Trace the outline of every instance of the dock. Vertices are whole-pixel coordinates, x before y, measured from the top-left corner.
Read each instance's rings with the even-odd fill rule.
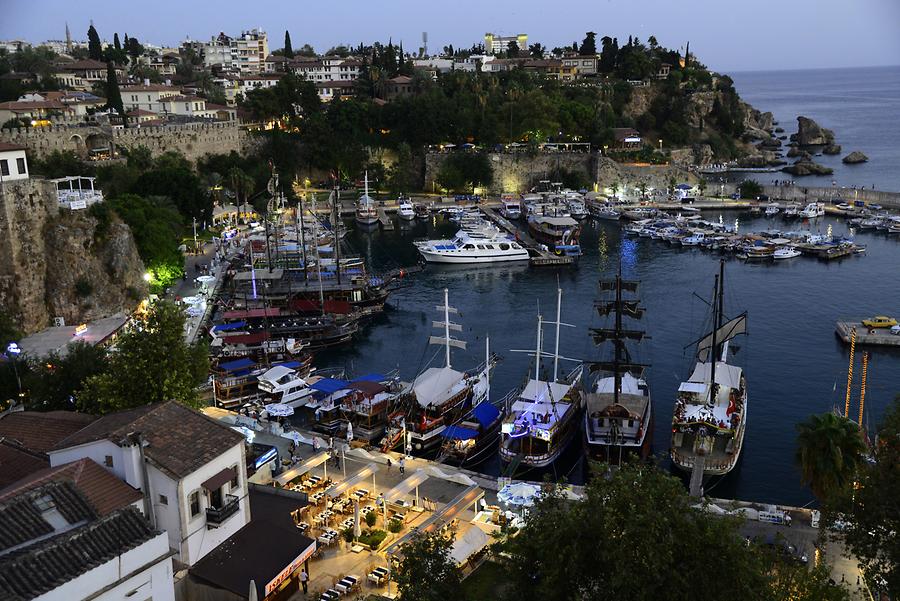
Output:
[[[848,256],[855,254],[857,250],[856,246],[851,244],[843,245],[822,245],[803,243],[794,245],[795,248],[805,255],[812,256],[825,260],[831,260]]]
[[[377,209],[380,224],[383,230],[394,230],[394,223],[388,215],[386,210],[382,207]]]
[[[861,322],[841,321],[836,322],[836,335],[845,343],[850,344],[851,332],[856,331],[856,345],[880,346],[900,348],[900,335],[892,334],[888,328],[880,328],[874,329],[863,326]]]
[[[575,262],[575,257],[569,256],[559,256],[547,250],[544,250],[538,242],[532,238],[528,232],[519,228],[509,221],[497,213],[494,209],[483,206],[479,208],[485,216],[499,226],[517,238],[518,242],[528,250],[530,257],[530,264],[534,266],[553,266],[570,265]]]
[[[693,497],[698,498],[702,496],[703,482],[703,478],[706,460],[706,455],[696,455],[695,458],[691,474],[689,488],[689,494]]]

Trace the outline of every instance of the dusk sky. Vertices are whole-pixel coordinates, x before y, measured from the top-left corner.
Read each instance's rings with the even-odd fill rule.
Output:
[[[644,40],[652,34],[664,45],[679,49],[688,39],[697,56],[712,68],[723,71],[889,65],[900,65],[900,1],[896,0],[673,0],[570,0],[561,3],[518,0],[427,2],[407,0],[366,0],[273,2],[221,0],[209,3],[162,0],[147,4],[107,0],[2,0],[4,17],[0,22],[0,39],[20,38],[33,42],[63,38],[67,21],[75,39],[84,39],[91,18],[103,38],[111,41],[114,31],[162,45],[176,45],[187,37],[204,40],[221,31],[235,35],[242,29],[261,27],[269,33],[271,50],[281,47],[285,28],[290,29],[294,48],[308,42],[321,52],[336,44],[392,39],[411,51],[421,46],[421,33],[427,30],[431,52],[449,43],[463,48],[481,40],[486,30],[503,34],[528,33],[529,42],[540,42],[550,48],[580,40],[588,29],[623,40],[633,34]]]

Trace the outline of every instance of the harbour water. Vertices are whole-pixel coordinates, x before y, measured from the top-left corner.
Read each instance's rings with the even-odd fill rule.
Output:
[[[403,378],[409,380],[425,367],[443,362],[442,349],[426,344],[444,286],[449,289],[451,304],[459,309],[464,331],[458,335],[470,343],[466,351],[454,350],[454,368],[472,368],[484,358],[484,335],[490,335],[491,350],[504,356],[492,379],[492,398],[498,398],[521,383],[533,361],[528,357],[508,350],[533,348],[537,310],[553,319],[557,284],[564,290],[562,320],[577,327],[562,329],[561,355],[587,359],[598,358],[587,330],[603,324],[593,308],[598,278],[613,276],[621,261],[624,277],[641,281],[640,296],[648,311],[642,326],[651,336],[636,359],[653,364],[648,374],[655,409],[654,454],[666,458],[675,391],[694,363],[690,343],[700,337],[709,314],[706,306],[694,295],[710,298],[719,256],[702,250],[674,247],[651,239],[623,237],[618,223],[586,223],[581,242],[585,253],[576,267],[555,269],[515,266],[438,268],[430,265],[391,296],[390,309],[368,326],[354,345],[318,356],[318,365],[343,365],[357,373],[398,368]],[[733,314],[748,310],[750,335],[739,341],[735,362],[748,370],[749,421],[742,459],[737,468],[706,492],[715,496],[803,505],[813,498],[801,485],[794,461],[795,425],[809,414],[844,406],[848,351],[833,333],[836,320],[899,312],[896,266],[900,255],[900,240],[875,232],[858,234],[857,240],[868,246],[868,254],[827,262],[801,257],[782,262],[753,264],[734,259],[726,263],[726,312]],[[412,264],[418,260],[412,239],[454,233],[455,225],[438,216],[431,221],[403,225],[390,232],[350,232],[348,242],[377,270]],[[865,410],[872,427],[900,388],[900,353],[879,350],[871,355]],[[741,231],[798,228],[798,224],[733,212],[721,214],[727,224],[739,219]],[[848,231],[844,222],[827,216],[803,227],[825,232],[830,224],[836,235]],[[570,460],[558,466],[557,474],[580,482],[582,466]],[[499,473],[499,461],[483,464],[482,471]],[[857,364],[854,408],[859,399]],[[705,217],[719,219],[719,213],[712,212]],[[552,350],[552,330],[546,348]]]
[[[831,186],[833,181],[839,186],[859,186],[900,192],[900,121],[896,117],[900,112],[900,66],[888,67],[790,71],[738,72],[730,74],[741,97],[761,111],[771,111],[787,136],[797,131],[797,116],[802,115],[812,118],[823,127],[834,130],[837,144],[843,146],[840,155],[814,157],[817,162],[834,169],[834,175],[796,178],[797,183],[808,186]],[[845,166],[840,159],[853,151],[861,151],[869,157],[869,163]],[[756,179],[768,183],[775,179],[790,179],[789,174],[777,173],[755,174]]]

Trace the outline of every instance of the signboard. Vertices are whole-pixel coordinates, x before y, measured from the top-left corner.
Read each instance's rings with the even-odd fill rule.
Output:
[[[277,457],[278,451],[276,447],[271,447],[270,449],[261,455],[255,460],[254,465],[255,468],[258,469],[265,464],[271,461]]]
[[[75,334],[76,336],[85,333],[88,327],[87,324],[79,324],[75,329]]]
[[[69,202],[69,208],[72,210],[87,209],[87,204],[85,200],[74,200]]]
[[[784,514],[780,512],[759,511],[758,518],[759,522],[767,522],[777,524],[783,524],[785,520],[784,519]]]
[[[266,585],[264,594],[267,596],[275,590],[282,583],[289,578],[295,571],[299,570],[302,565],[314,552],[316,548],[316,542],[314,542],[308,547]]]

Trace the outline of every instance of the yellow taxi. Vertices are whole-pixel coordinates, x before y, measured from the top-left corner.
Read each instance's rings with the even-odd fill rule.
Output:
[[[889,328],[898,325],[898,321],[892,317],[884,316],[876,316],[862,321],[863,326],[871,328]]]

